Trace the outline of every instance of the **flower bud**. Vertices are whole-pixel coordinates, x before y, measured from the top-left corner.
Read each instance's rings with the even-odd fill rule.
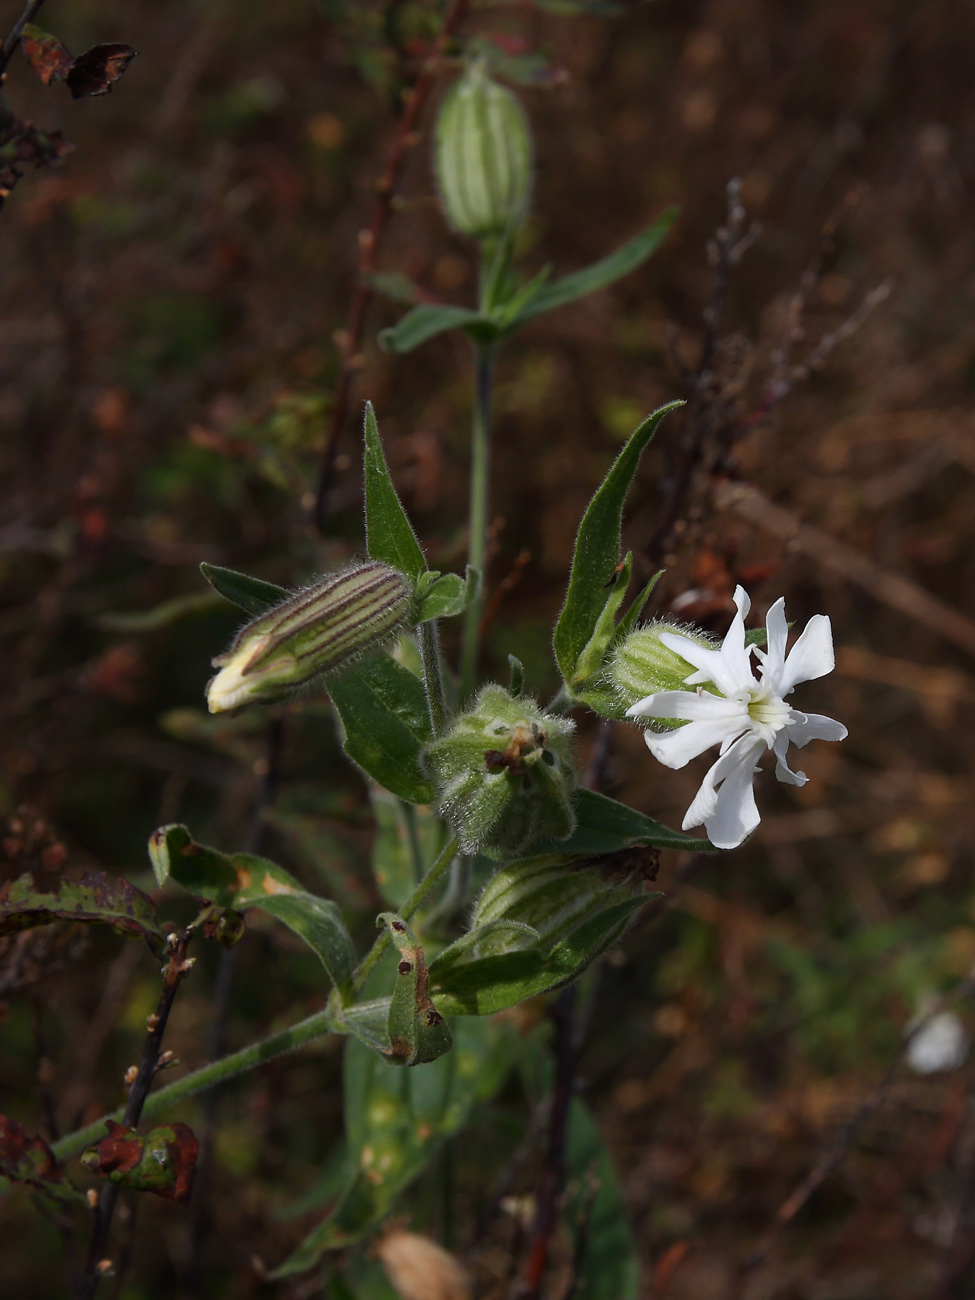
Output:
[[[490,78],[483,61],[475,61],[452,87],[441,105],[435,132],[435,165],[442,209],[449,224],[459,233],[483,240],[518,228],[525,216],[531,187],[532,143],[527,117],[515,94]]]
[[[574,830],[573,794],[577,783],[572,761],[573,721],[541,712],[533,700],[513,695],[498,685],[490,684],[482,688],[470,710],[460,715],[445,735],[429,744],[422,753],[422,763],[438,786],[437,812],[451,824],[465,854],[482,850],[513,857],[541,837],[563,839]]]
[[[664,644],[660,638],[660,633],[674,633],[698,642],[703,646],[711,646],[711,641],[706,635],[685,625],[655,622],[633,630],[612,652],[606,672],[622,711],[655,692],[670,690],[690,690],[684,680],[695,672],[694,666]]]
[[[383,563],[369,562],[330,574],[253,619],[239,631],[228,652],[211,660],[220,670],[206,687],[210,713],[224,712],[243,704],[277,699],[314,679],[336,669],[361,652],[376,648],[404,625],[412,607],[411,587],[403,575]]]

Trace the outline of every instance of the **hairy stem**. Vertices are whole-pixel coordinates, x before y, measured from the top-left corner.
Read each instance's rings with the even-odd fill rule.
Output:
[[[432,620],[417,626],[417,638],[423,671],[423,675],[432,730],[435,736],[441,735],[446,728],[449,716],[445,696],[441,653],[437,620]]]
[[[481,592],[465,611],[465,616],[460,678],[460,697],[462,704],[472,691],[476,670],[480,644],[480,629],[483,607],[483,593],[486,582],[487,532],[489,493],[491,404],[494,353],[490,347],[475,345],[475,394],[472,429],[469,517],[468,563],[481,574]]]

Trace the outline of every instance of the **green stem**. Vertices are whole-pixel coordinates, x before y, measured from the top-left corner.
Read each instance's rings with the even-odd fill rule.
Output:
[[[191,1073],[148,1096],[142,1109],[141,1118],[147,1118],[157,1114],[181,1100],[258,1066],[265,1061],[296,1049],[327,1034],[335,1026],[331,1012],[320,1011],[284,1031],[277,1033]],[[112,1113],[66,1136],[52,1146],[58,1161],[76,1154],[102,1137],[106,1131],[106,1119],[122,1122],[124,1108],[120,1107]]]
[[[441,735],[446,728],[449,717],[445,696],[439,635],[436,619],[420,624],[417,630],[417,636],[431,725],[435,736]]]
[[[257,1067],[266,1061],[296,1049],[337,1029],[336,1018],[331,1005],[290,1027],[195,1071],[149,1095],[142,1109],[143,1119],[155,1115],[181,1100]],[[121,1107],[108,1115],[64,1137],[52,1147],[56,1159],[60,1161],[76,1154],[105,1135],[107,1119],[122,1122],[125,1109]],[[446,846],[400,911],[400,915],[408,921],[450,864],[459,845],[456,836]],[[358,991],[389,945],[389,934],[385,929],[375,942],[353,977],[353,987]]]
[[[481,594],[466,608],[460,678],[460,697],[462,704],[472,692],[479,651],[480,627],[483,610],[483,593],[486,583],[487,524],[488,518],[491,403],[494,353],[492,348],[477,343],[475,347],[475,398],[473,412],[469,512],[468,563],[481,574]]]

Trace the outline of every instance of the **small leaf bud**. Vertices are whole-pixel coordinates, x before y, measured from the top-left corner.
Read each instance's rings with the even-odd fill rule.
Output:
[[[352,657],[379,646],[405,625],[413,605],[410,585],[403,575],[383,563],[365,562],[329,575],[252,620],[239,632],[228,652],[211,661],[220,670],[206,687],[210,713],[226,711],[247,703],[275,700],[346,663]]]
[[[435,128],[435,165],[442,210],[453,230],[482,241],[517,229],[524,219],[530,195],[532,164],[532,140],[526,116],[517,96],[491,78],[482,60],[473,62],[444,98]]]
[[[691,690],[684,681],[695,672],[695,667],[662,642],[660,633],[673,633],[695,640],[703,646],[712,646],[707,635],[683,625],[655,622],[633,630],[611,653],[606,672],[622,711],[655,692],[671,690]]]
[[[573,797],[577,782],[572,760],[573,721],[542,712],[531,698],[512,695],[499,685],[489,684],[481,690],[470,709],[456,718],[448,733],[428,745],[422,753],[422,764],[438,786],[437,812],[451,824],[465,853],[481,851],[514,857],[541,836],[562,840],[574,830]]]

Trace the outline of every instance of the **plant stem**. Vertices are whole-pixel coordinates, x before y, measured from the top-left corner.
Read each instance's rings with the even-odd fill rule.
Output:
[[[150,1095],[146,1100],[141,1112],[143,1116],[152,1116],[186,1098],[255,1068],[266,1061],[303,1046],[334,1030],[336,1026],[334,1010],[327,1008],[290,1027],[195,1071]],[[52,1147],[56,1160],[61,1161],[78,1153],[105,1135],[105,1119],[121,1121],[127,1112],[120,1108],[110,1114],[66,1136]],[[457,850],[458,841],[455,836],[446,846],[400,911],[404,920],[410,918],[449,866]],[[357,991],[388,947],[389,939],[388,930],[378,937],[354,976],[353,986]]]
[[[486,582],[487,528],[489,493],[491,403],[494,354],[492,348],[477,343],[475,347],[475,396],[473,412],[469,509],[468,563],[481,574],[481,594],[466,608],[460,678],[460,697],[462,705],[472,691],[478,659],[484,588]]]
[[[0,47],[0,77],[3,74],[17,46],[20,42],[26,24],[31,23],[45,0],[29,0],[24,9]]]
[[[417,636],[431,725],[435,736],[441,735],[446,728],[449,716],[445,696],[439,635],[436,619],[418,625]]]

